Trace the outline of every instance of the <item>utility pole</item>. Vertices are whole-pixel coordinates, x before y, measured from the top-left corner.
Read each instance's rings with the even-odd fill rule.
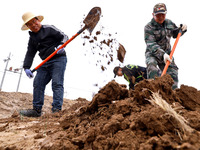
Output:
[[[5,62],[7,62],[6,65],[2,79],[0,87],[0,91],[2,91],[3,82],[4,80],[7,69],[7,68],[10,58],[11,53],[9,53],[9,55],[7,59],[4,59]]]
[[[19,78],[17,88],[16,92],[18,92],[19,87],[21,79],[22,73],[23,68],[19,68],[21,69]]]

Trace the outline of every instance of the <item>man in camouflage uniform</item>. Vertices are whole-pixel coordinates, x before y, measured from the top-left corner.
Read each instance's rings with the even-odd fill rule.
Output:
[[[152,16],[153,14],[153,17],[151,21],[146,25],[144,29],[145,35],[145,41],[147,46],[146,49],[145,55],[146,59],[147,71],[147,78],[154,79],[156,75],[157,76],[160,76],[165,66],[166,60],[170,61],[170,64],[168,68],[167,73],[170,74],[174,81],[174,83],[172,87],[174,89],[178,87],[178,68],[176,64],[175,63],[174,59],[171,60],[169,56],[171,51],[171,47],[170,42],[171,37],[176,38],[180,29],[181,29],[182,33],[182,36],[187,30],[187,26],[181,24],[179,28],[170,20],[165,18],[167,12],[166,5],[162,3],[161,3],[154,5]]]

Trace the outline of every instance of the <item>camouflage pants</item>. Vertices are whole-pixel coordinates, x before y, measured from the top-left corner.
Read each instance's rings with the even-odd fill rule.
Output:
[[[161,61],[157,59],[157,58],[153,56],[149,53],[146,53],[145,57],[146,57],[147,73],[147,78],[150,79],[155,79],[156,76],[160,76],[165,66],[165,65],[164,61]],[[172,79],[173,77],[174,83],[172,87],[172,89],[174,89],[178,88],[178,68],[175,63],[173,58],[173,61],[172,62],[169,66],[167,72],[167,74],[171,75]]]

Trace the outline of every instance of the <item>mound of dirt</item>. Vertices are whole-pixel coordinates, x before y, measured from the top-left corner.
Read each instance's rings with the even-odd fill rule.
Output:
[[[141,149],[175,149],[179,150],[182,149],[195,150],[200,148],[200,114],[200,91],[192,87],[181,85],[180,89],[172,90],[173,79],[168,75],[163,75],[165,76],[157,78],[154,80],[144,80],[137,84],[134,90],[127,90],[126,85],[121,85],[114,81],[114,80],[106,84],[93,98],[91,102],[80,98],[76,100],[74,104],[59,113],[52,114],[46,113],[39,118],[27,118],[14,114],[8,118],[0,119],[0,149],[71,149],[69,150],[78,149]],[[159,94],[162,99],[160,103],[167,104],[169,108],[173,110],[174,114],[172,115],[167,107],[163,108],[158,105],[152,103],[152,97],[154,93]],[[183,125],[187,125],[191,130],[183,130]],[[176,116],[178,116],[183,120],[178,120]]]

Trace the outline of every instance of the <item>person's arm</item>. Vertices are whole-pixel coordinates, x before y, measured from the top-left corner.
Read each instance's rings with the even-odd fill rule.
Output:
[[[30,69],[32,65],[33,61],[34,58],[37,51],[37,43],[35,42],[30,38],[28,44],[28,46],[26,54],[24,59],[23,68],[26,69]]]
[[[127,80],[129,84],[129,89],[132,88],[130,89],[134,89],[135,81],[135,77],[131,75],[129,71],[124,71],[123,75],[124,75],[125,80]]]
[[[58,40],[59,41],[60,41],[58,44],[55,48],[55,50],[59,48],[68,40],[68,36],[65,34],[60,30],[54,26],[52,24],[51,28],[52,26],[52,31],[55,36]],[[57,53],[57,54],[61,54],[64,53],[65,49],[63,48],[61,48]]]
[[[67,35],[65,34],[60,30],[54,26],[53,25],[51,26],[56,38],[58,39],[62,39],[61,40],[59,45],[62,45],[63,44],[69,39]]]
[[[134,91],[135,81],[135,77],[133,76],[131,76],[130,80],[129,89],[133,89]]]
[[[176,38],[181,28],[182,29],[181,37],[184,33],[187,32],[187,26],[186,25],[184,25],[185,27],[184,28],[182,24],[180,24],[180,26],[178,27],[177,26],[174,29],[172,33],[173,33],[173,38]],[[183,29],[182,28],[183,28]]]

